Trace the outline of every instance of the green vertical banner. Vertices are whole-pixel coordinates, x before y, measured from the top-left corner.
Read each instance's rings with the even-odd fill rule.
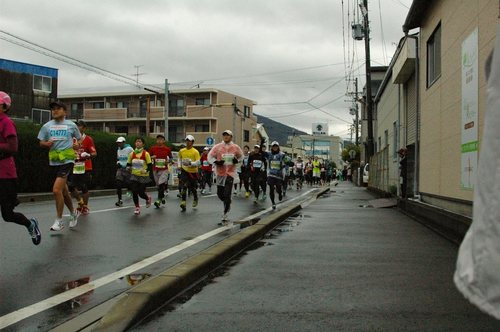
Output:
[[[478,161],[478,73],[478,30],[477,28],[462,42],[462,134],[461,157],[461,181],[460,185],[461,189],[474,189],[476,180]]]

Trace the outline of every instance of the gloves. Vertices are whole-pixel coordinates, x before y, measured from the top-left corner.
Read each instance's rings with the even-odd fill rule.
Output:
[[[218,166],[222,166],[224,164],[224,160],[218,160],[213,162],[215,163],[213,164],[216,164]]]
[[[233,163],[234,165],[238,164],[239,161],[238,160],[235,156],[233,159]]]
[[[89,153],[85,152],[84,151],[81,155],[81,157],[85,158],[89,158],[91,155]]]

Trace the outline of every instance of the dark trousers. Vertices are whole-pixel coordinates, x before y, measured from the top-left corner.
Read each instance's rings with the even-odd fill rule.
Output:
[[[231,176],[227,177],[225,181],[225,185],[223,186],[218,185],[217,188],[217,195],[222,202],[223,200],[224,206],[224,213],[226,213],[229,211],[231,202],[231,198],[232,188],[234,180]]]

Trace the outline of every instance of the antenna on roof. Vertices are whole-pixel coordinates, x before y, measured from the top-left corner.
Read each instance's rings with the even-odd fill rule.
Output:
[[[147,73],[139,73],[139,68],[145,65],[136,65],[134,66],[136,69],[136,74],[131,74],[132,76],[136,76],[136,85],[139,86],[139,77],[146,74]]]

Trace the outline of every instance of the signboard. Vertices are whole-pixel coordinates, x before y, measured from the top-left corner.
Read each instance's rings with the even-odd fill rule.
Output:
[[[209,146],[215,145],[214,144],[214,139],[212,137],[208,137],[206,140],[206,144]]]
[[[462,44],[462,117],[461,164],[461,176],[460,189],[474,189],[476,180],[478,159],[478,78],[479,74],[478,69],[478,27],[472,33]]]
[[[328,124],[326,123],[313,123],[312,126],[312,135],[315,136],[328,136]]]

